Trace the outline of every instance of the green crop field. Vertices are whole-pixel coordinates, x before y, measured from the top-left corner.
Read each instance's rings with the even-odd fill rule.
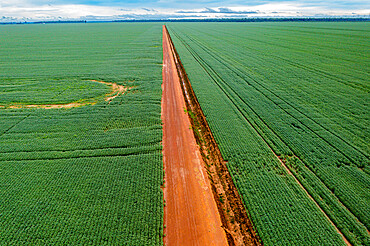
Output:
[[[369,41],[370,27],[368,23],[169,23],[168,28],[208,122],[219,146],[256,229],[265,245],[346,245],[333,223],[352,245],[370,245],[369,229],[370,224],[369,109],[369,71]],[[327,219],[322,211],[329,217],[333,224]],[[284,168],[283,163],[290,169]]]
[[[111,23],[107,24],[76,24],[18,25],[0,26],[0,230],[0,245],[162,245],[163,228],[163,195],[160,187],[163,181],[161,108],[162,58],[162,35],[161,24],[128,24]],[[11,105],[23,105],[64,104],[74,102],[89,102],[92,104],[67,109],[22,108],[13,109]],[[112,87],[94,81],[101,81],[126,86],[127,92],[109,102],[103,99],[112,91]]]
[[[0,25],[0,245],[163,245],[163,177],[161,104],[162,88],[162,27],[160,23],[74,23],[76,24]],[[370,148],[369,119],[370,27],[367,23],[271,23],[168,23],[168,28],[208,122],[251,219],[264,245],[346,245],[338,231],[353,245],[370,245],[370,167],[369,154]]]

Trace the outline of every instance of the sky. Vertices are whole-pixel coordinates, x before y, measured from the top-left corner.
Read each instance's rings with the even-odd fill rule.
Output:
[[[234,0],[214,1],[216,0],[106,0],[0,0],[0,22],[9,21],[71,20],[118,20],[137,19],[202,18],[232,18],[255,17],[263,17],[324,16],[370,16],[370,0],[298,0],[248,0],[244,1]]]

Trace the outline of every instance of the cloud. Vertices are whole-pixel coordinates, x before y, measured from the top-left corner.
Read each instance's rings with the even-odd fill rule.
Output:
[[[222,14],[257,14],[260,12],[256,11],[243,11],[233,10],[230,8],[224,7],[220,7],[215,9],[206,7],[204,10],[188,10],[176,11],[176,13],[210,13],[217,14],[215,13]]]
[[[210,8],[205,8],[205,10],[198,12],[201,13],[216,13],[218,12]]]
[[[147,8],[141,8],[144,10],[148,12],[158,12],[158,11],[152,8],[151,9]]]
[[[109,0],[105,1],[95,0],[82,0],[78,1],[66,0],[0,0],[0,13],[1,21],[9,20],[14,21],[31,21],[54,20],[69,20],[73,19],[80,20],[91,20],[142,19],[197,18],[220,18],[282,16],[288,16],[344,15],[366,15],[369,17],[370,7],[365,8],[367,1],[359,0],[353,0],[359,5],[349,5],[348,2],[336,0],[331,2],[336,4],[337,8],[329,7],[330,3],[316,0],[276,1],[250,0],[247,5],[244,1],[237,1],[231,0],[227,1],[195,0],[180,1],[170,0],[150,0],[146,1],[142,0],[128,0],[124,1],[120,0]],[[202,7],[184,8],[177,7],[184,4],[195,6],[200,6]],[[72,4],[69,2],[81,2],[78,4]],[[101,4],[103,2],[107,3],[108,5]]]

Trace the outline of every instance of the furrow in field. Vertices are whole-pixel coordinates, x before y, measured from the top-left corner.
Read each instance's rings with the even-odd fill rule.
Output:
[[[157,152],[161,150],[161,145],[155,146],[149,146],[133,148],[113,148],[115,149],[109,148],[103,149],[85,150],[83,151],[79,150],[65,151],[59,152],[59,151],[35,152],[15,153],[5,154],[1,154],[0,161],[15,161],[19,162],[23,161],[40,160],[53,160],[68,159],[87,158],[92,157],[115,156],[120,156],[137,155]]]
[[[83,159],[97,158],[112,157],[122,157],[137,156],[146,155],[157,154],[160,150],[161,149],[158,149],[154,150],[143,150],[134,152],[126,153],[109,154],[103,155],[87,155],[83,156],[83,155],[79,156],[61,157],[55,157],[37,158],[33,158],[27,159],[27,158],[20,160],[21,159],[4,160],[0,160],[1,163],[20,163],[30,161],[45,161],[62,160]]]
[[[12,154],[19,155],[36,154],[41,154],[47,152],[53,153],[54,151],[55,153],[62,152],[70,152],[89,151],[94,151],[107,150],[122,149],[139,148],[143,145],[138,144],[137,145],[123,146],[109,146],[101,148],[83,148],[63,149],[56,149],[36,150],[26,150],[12,151],[0,152],[1,154],[8,155]],[[152,143],[147,142],[146,144],[155,144],[153,145],[157,144],[153,141]]]
[[[29,114],[23,118],[13,125],[7,129],[1,134],[0,133],[0,137],[6,134],[12,129],[28,118],[31,114]]]

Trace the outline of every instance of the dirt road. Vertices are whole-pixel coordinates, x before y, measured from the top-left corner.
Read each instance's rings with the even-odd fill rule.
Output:
[[[191,125],[187,114],[183,111],[186,107],[175,65],[165,30],[163,32],[163,53],[164,57],[163,72],[162,121],[163,119],[163,154],[165,170],[165,180],[164,197],[166,205],[164,209],[164,213],[165,234],[164,241],[165,245],[227,245],[227,241],[225,233],[221,226],[222,225],[215,201],[212,192],[201,155],[192,131],[190,128]]]

